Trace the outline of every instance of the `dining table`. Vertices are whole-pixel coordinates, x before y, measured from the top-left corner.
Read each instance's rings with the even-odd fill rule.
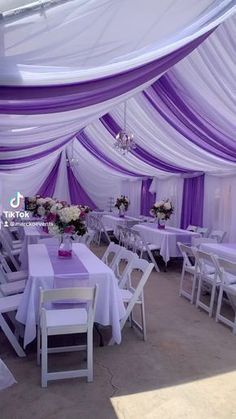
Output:
[[[43,228],[37,225],[33,225],[32,221],[31,224],[27,226],[22,227],[21,234],[22,246],[21,251],[19,257],[19,259],[21,263],[21,269],[26,270],[28,269],[28,253],[27,251],[28,245],[33,244],[37,244],[40,239],[44,239],[51,238],[52,236],[43,230]]]
[[[113,229],[111,230],[116,231],[117,226],[120,225],[124,227],[125,227],[128,225],[129,221],[139,223],[140,221],[140,219],[139,218],[127,215],[124,215],[124,217],[120,217],[119,215],[113,214],[106,214],[102,216],[102,221],[105,227],[108,228]]]
[[[125,315],[125,309],[116,278],[113,271],[84,244],[77,243],[73,243],[72,248],[72,257],[67,259],[62,259],[58,257],[58,246],[42,243],[44,244],[32,244],[28,245],[28,278],[22,298],[16,314],[16,320],[25,325],[24,334],[24,348],[36,338],[36,330],[39,314],[39,300],[40,288],[47,289],[88,286],[98,284],[98,293],[95,317],[95,322],[101,325],[112,327],[112,337],[116,343],[121,343],[120,319]],[[69,307],[72,302],[70,302],[65,306]]]
[[[221,258],[227,259],[233,262],[236,262],[236,243],[219,243],[205,242],[200,244],[200,250],[201,250],[208,253],[214,254]]]
[[[192,239],[195,237],[200,237],[199,233],[186,230],[178,228],[167,226],[162,229],[158,228],[157,223],[140,223],[140,224],[133,226],[132,229],[138,232],[143,240],[147,243],[151,243],[156,245],[159,250],[159,252],[163,259],[166,265],[171,258],[180,257],[181,255],[177,243],[179,242],[183,243],[187,245],[192,245]]]

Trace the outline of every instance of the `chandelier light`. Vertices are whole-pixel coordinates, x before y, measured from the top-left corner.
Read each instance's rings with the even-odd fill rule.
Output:
[[[72,166],[77,166],[79,163],[79,159],[75,157],[74,152],[74,141],[72,141],[70,145],[71,147],[71,151],[69,156],[67,153],[66,163],[67,161],[67,166],[74,167]]]
[[[133,133],[127,130],[126,125],[126,115],[127,105],[125,101],[124,106],[124,128],[115,136],[116,141],[114,145],[114,146],[120,153],[124,155],[133,150],[136,146]]]

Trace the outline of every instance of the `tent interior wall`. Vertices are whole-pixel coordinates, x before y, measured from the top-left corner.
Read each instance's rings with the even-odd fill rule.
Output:
[[[27,197],[35,194],[50,181],[54,185],[50,193],[60,199],[70,202],[76,199],[102,209],[107,209],[109,196],[114,198],[122,193],[129,196],[131,202],[129,213],[138,216],[142,203],[142,182],[150,178],[147,192],[158,199],[171,198],[176,211],[170,221],[171,225],[180,226],[186,213],[193,224],[196,218],[188,202],[194,207],[200,224],[216,229],[220,228],[228,232],[227,241],[236,241],[236,224],[234,213],[236,198],[236,169],[235,110],[236,88],[234,51],[236,47],[236,21],[234,1],[205,1],[157,2],[150,0],[141,5],[137,15],[130,19],[134,2],[100,1],[97,8],[93,8],[90,1],[79,1],[81,7],[70,12],[72,1],[44,11],[23,16],[15,22],[2,19],[0,26],[1,51],[0,88],[0,168],[1,210],[8,209],[10,199],[18,190]],[[134,133],[136,149],[123,156],[114,148],[115,136],[123,124],[125,100],[127,104],[127,128]],[[183,191],[191,182],[193,191],[186,201]],[[74,154],[78,163],[68,169],[68,159]],[[121,21],[129,27],[128,35],[119,30]],[[175,8],[181,6],[185,12],[175,19]],[[193,186],[201,176],[203,180],[200,189]],[[140,40],[135,39],[134,32],[140,27]],[[75,29],[81,27],[79,44]],[[27,23],[29,28],[27,36],[23,29]],[[169,25],[163,24],[168,15]],[[90,30],[92,21],[95,31]],[[199,219],[200,207],[203,211]]]

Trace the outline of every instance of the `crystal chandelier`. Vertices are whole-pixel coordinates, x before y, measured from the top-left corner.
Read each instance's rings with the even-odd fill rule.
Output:
[[[136,147],[133,133],[129,132],[126,127],[126,101],[124,104],[124,128],[115,136],[116,141],[114,145],[114,146],[120,153],[124,155],[131,151]]]
[[[73,140],[70,145],[71,148],[70,157],[67,153],[66,163],[67,161],[67,166],[74,167],[72,166],[77,166],[79,162],[79,159],[74,156],[74,140]]]

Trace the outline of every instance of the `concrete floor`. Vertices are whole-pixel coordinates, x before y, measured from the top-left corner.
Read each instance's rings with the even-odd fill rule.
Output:
[[[180,265],[172,263],[167,272],[157,274],[154,270],[146,286],[145,293],[148,341],[144,343],[138,334],[129,327],[124,328],[122,345],[99,347],[97,338],[95,335],[94,360],[94,383],[88,383],[83,379],[65,380],[50,382],[47,389],[40,388],[40,368],[36,366],[35,344],[28,347],[26,359],[18,359],[1,332],[0,337],[0,356],[12,372],[18,383],[0,393],[0,419],[112,419],[171,418],[200,419],[227,419],[236,417],[236,338],[226,326],[218,324],[205,313],[198,310],[184,299],[178,297],[178,292]],[[83,354],[51,354],[51,368],[69,367],[74,368],[78,361],[83,362]],[[104,336],[108,342],[110,330],[103,330]],[[94,249],[97,254],[103,253],[104,249]]]

